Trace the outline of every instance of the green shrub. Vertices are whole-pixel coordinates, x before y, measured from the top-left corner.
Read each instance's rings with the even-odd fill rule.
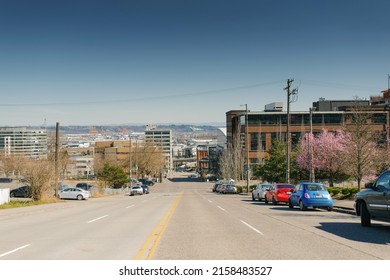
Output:
[[[349,189],[351,188],[342,188],[341,193],[344,195],[348,195],[350,191]]]
[[[238,193],[242,193],[243,191],[243,187],[241,186],[236,186],[237,192]]]
[[[334,188],[336,187],[332,188],[331,189],[330,193],[333,195],[336,195],[340,193],[341,191],[341,189],[339,188]]]

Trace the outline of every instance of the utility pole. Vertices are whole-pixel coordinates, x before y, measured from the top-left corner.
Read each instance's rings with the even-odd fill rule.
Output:
[[[59,122],[57,122],[56,125],[56,129],[55,148],[55,197],[58,197],[59,191]]]
[[[295,102],[297,99],[298,89],[296,88],[292,90],[291,89],[291,85],[294,80],[295,79],[288,79],[287,82],[287,87],[283,89],[287,91],[287,118],[286,139],[286,183],[290,183],[290,148],[291,144],[290,129],[290,103]]]
[[[312,144],[313,134],[313,124],[312,119],[314,107],[310,107],[309,109],[310,115],[310,127],[309,142],[310,164],[310,171],[309,180],[310,182],[314,182],[315,180],[315,176],[313,162],[313,147],[312,149],[313,143]]]

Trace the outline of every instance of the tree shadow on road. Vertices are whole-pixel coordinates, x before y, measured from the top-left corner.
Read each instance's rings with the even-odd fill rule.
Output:
[[[373,222],[371,227],[363,227],[358,223],[340,223],[324,222],[317,226],[316,228],[341,237],[354,241],[385,245],[390,243],[390,236],[389,238],[390,230],[390,225],[386,225],[374,223]]]

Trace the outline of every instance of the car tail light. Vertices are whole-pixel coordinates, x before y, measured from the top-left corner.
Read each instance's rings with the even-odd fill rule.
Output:
[[[307,193],[306,194],[305,192],[304,197],[308,199],[310,198],[310,195]]]

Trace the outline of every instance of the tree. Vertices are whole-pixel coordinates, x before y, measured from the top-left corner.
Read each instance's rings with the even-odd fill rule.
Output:
[[[240,135],[238,131],[233,137],[233,143],[228,145],[227,150],[223,151],[219,159],[219,174],[221,178],[231,178],[237,180],[243,178],[244,174],[244,161],[242,145]]]
[[[310,168],[313,168],[323,176],[320,177],[329,179],[331,187],[335,181],[345,178],[343,157],[345,133],[342,131],[330,132],[324,129],[318,136],[314,136],[308,133],[301,139],[300,152],[297,157],[297,163],[300,168],[310,171]]]
[[[52,196],[51,190],[53,191],[52,187],[52,183],[54,176],[54,170],[53,165],[51,161],[46,159],[39,159],[35,160],[29,160],[25,165],[25,169],[21,172],[27,182],[27,184],[31,187],[32,191],[32,196],[33,200],[40,200],[46,197]]]
[[[352,110],[351,116],[347,119],[346,132],[346,136],[344,142],[345,167],[348,173],[352,175],[357,181],[359,191],[361,188],[361,182],[364,176],[368,176],[376,173],[376,159],[378,152],[379,135],[372,130],[372,115],[368,112],[364,111],[364,109],[356,103]]]
[[[260,166],[254,171],[254,175],[259,176],[264,180],[270,182],[282,182],[285,180],[286,170],[286,153],[285,144],[278,140],[272,142],[270,150],[268,151],[269,155],[265,159],[264,165]]]
[[[26,163],[26,159],[24,157],[6,156],[2,155],[1,160],[0,158],[1,164],[1,171],[8,177],[14,175],[19,176],[22,172],[24,168]]]
[[[122,168],[118,166],[110,164],[111,163],[105,163],[103,169],[100,171],[98,176],[107,184],[114,187],[115,188],[119,188],[123,186],[125,184],[129,182],[128,176]]]

